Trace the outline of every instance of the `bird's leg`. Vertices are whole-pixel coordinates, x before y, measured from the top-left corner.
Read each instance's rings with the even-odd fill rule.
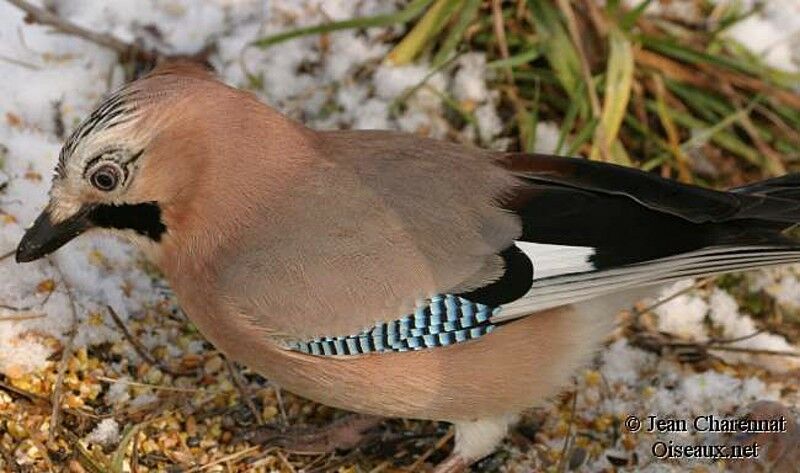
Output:
[[[242,439],[251,443],[282,447],[293,450],[317,453],[326,453],[338,450],[345,450],[357,447],[368,435],[368,431],[380,424],[384,420],[380,417],[352,414],[337,420],[326,426],[317,428],[313,427],[304,427],[282,428],[271,426],[262,426],[243,435]]]
[[[464,473],[470,465],[494,452],[505,436],[509,425],[516,421],[518,415],[510,414],[501,417],[454,423],[455,429],[455,445],[452,453],[442,462],[437,465],[433,473]]]

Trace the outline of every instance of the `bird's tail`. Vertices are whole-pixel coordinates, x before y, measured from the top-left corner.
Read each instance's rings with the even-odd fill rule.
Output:
[[[792,174],[720,192],[672,183],[630,173],[617,183],[594,178],[609,169],[597,166],[591,182],[587,179],[576,184],[568,177],[535,176],[532,180],[537,187],[536,199],[549,193],[574,204],[568,208],[542,205],[529,215],[553,214],[551,219],[533,220],[526,241],[516,244],[534,263],[534,279],[528,293],[503,310],[509,315],[521,314],[586,300],[609,293],[662,284],[677,280],[800,262],[800,240],[793,230],[800,220],[800,174]],[[547,268],[551,261],[559,267]],[[537,204],[532,198],[528,205]]]
[[[772,222],[777,223],[779,228],[786,229],[800,222],[800,173],[794,173],[783,176],[765,180],[729,190],[733,194],[748,197],[742,209],[737,215],[741,218],[754,218],[766,222]]]

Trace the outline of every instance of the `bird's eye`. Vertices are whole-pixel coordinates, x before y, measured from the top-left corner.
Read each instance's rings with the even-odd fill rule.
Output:
[[[122,173],[119,167],[115,164],[108,163],[100,166],[90,174],[90,183],[96,188],[102,191],[107,192],[114,190],[118,186],[121,179]]]

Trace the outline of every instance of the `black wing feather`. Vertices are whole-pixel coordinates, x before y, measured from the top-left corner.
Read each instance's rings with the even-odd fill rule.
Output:
[[[718,245],[727,245],[788,243],[779,232],[800,220],[800,176],[791,175],[736,189],[730,192],[713,190],[680,183],[632,168],[580,159],[531,154],[509,154],[504,162],[505,166],[520,176],[523,183],[514,197],[507,202],[507,207],[520,215],[523,225],[522,240],[540,243],[594,247],[596,251],[593,262],[598,269],[645,261]]]
[[[796,260],[800,254],[800,246],[781,232],[800,220],[800,175],[790,175],[724,191],[718,191],[680,183],[632,168],[580,159],[534,154],[505,154],[498,159],[500,164],[519,177],[519,185],[503,204],[505,208],[516,213],[522,222],[521,241],[565,246],[594,248],[590,260],[592,271],[531,281],[536,274],[536,261],[531,262],[513,245],[501,254],[507,267],[501,278],[464,296],[474,301],[494,306],[514,301],[521,297],[534,299],[529,307],[545,307],[547,301],[568,301],[577,296],[583,278],[597,279],[597,295],[610,288],[623,287],[630,278],[632,284],[647,284],[650,277],[670,277],[700,275],[705,271],[729,270]],[[778,260],[771,255],[784,250],[789,252]],[[646,272],[638,279],[626,275],[631,272]],[[669,262],[671,257],[677,258],[675,265]],[[613,276],[620,271],[623,279]]]

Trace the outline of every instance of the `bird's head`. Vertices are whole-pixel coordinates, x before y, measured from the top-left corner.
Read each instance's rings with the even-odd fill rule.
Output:
[[[132,230],[150,238],[158,239],[164,230],[157,202],[142,201],[136,198],[137,178],[145,160],[147,141],[137,126],[142,114],[136,90],[125,88],[105,99],[72,134],[62,148],[51,187],[49,203],[24,236],[17,249],[16,258],[19,263],[38,259],[56,250],[80,234],[92,228],[99,227]]]
[[[167,230],[163,218],[164,204],[174,198],[180,186],[174,185],[178,175],[190,174],[185,164],[177,170],[164,158],[164,141],[178,143],[167,116],[180,115],[181,85],[174,77],[192,80],[191,74],[179,76],[162,71],[125,87],[105,99],[74,131],[62,148],[53,180],[48,204],[25,234],[18,246],[16,256],[18,262],[33,261],[51,253],[87,230],[101,228],[122,231],[134,241],[158,244]]]
[[[264,193],[276,194],[286,187],[295,169],[306,169],[307,150],[315,144],[315,134],[260,102],[254,95],[225,85],[201,64],[184,62],[166,62],[143,78],[131,83],[105,99],[73,133],[62,148],[46,207],[21,240],[16,253],[17,262],[33,261],[51,253],[84,232],[96,228],[116,230],[141,246],[156,263],[171,249],[185,247],[184,242],[216,244],[239,229],[246,216],[260,207],[256,200],[271,201]]]

